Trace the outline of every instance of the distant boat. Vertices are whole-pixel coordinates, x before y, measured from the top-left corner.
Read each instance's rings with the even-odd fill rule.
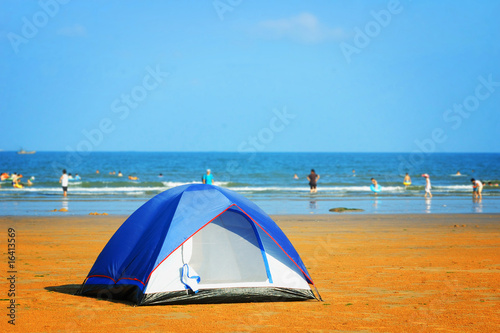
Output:
[[[34,154],[37,152],[35,151],[26,151],[23,149],[21,149],[16,153],[21,154]]]

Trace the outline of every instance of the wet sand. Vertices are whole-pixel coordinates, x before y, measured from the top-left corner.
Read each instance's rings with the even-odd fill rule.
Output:
[[[294,215],[273,217],[290,239],[305,263],[324,301],[231,304],[155,306],[135,307],[128,303],[102,300],[72,295],[83,281],[100,251],[126,217],[104,216],[64,217],[63,212],[57,217],[0,217],[3,260],[2,277],[7,276],[7,228],[16,228],[16,314],[15,327],[8,324],[9,285],[4,277],[0,286],[2,310],[0,331],[13,330],[27,332],[66,331],[77,332],[138,330],[176,332],[372,332],[491,332],[500,330],[500,215],[490,214],[458,215]]]

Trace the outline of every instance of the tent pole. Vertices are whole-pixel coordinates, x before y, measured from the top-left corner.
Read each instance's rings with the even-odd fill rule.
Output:
[[[83,282],[75,293],[74,295],[80,295],[80,294],[83,289],[83,287],[86,282],[88,278],[86,277]]]
[[[319,295],[319,292],[314,284],[313,285],[315,290],[319,298],[319,301],[323,302],[323,298],[322,300],[320,293]]]

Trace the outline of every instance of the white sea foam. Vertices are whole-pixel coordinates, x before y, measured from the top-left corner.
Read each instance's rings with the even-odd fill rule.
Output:
[[[309,192],[310,188],[306,186],[300,187],[289,187],[263,186],[259,187],[249,186],[244,187],[231,187],[230,189],[235,191],[248,192],[262,192],[266,191],[285,192]],[[318,186],[318,191],[325,192],[371,192],[370,187],[368,186]],[[383,191],[396,192],[401,192],[405,191],[405,188],[401,186],[382,186]]]
[[[200,181],[182,182],[178,182],[164,181],[166,182],[162,182],[165,186],[170,188],[173,187],[190,184],[201,184]],[[213,185],[220,186],[226,186],[230,183],[228,182],[221,182],[215,181],[215,184]]]
[[[147,191],[163,191],[167,190],[163,187],[92,187],[88,188],[76,187],[72,187],[70,186],[68,190],[69,193],[82,194],[105,193],[103,194],[110,193],[137,194],[144,193]],[[26,187],[21,189],[9,188],[5,189],[1,189],[1,192],[15,192],[19,191],[39,193],[47,193],[62,192],[62,189],[60,187],[54,188],[42,188]]]
[[[454,192],[457,191],[459,192],[464,191],[472,191],[472,185],[456,185],[434,186],[433,184],[432,188],[437,190],[444,191]]]
[[[140,195],[149,192],[157,192],[159,193],[176,186],[190,184],[195,184],[200,182],[185,183],[177,182],[163,182],[164,186],[146,187],[133,186],[111,187],[90,187],[70,186],[68,190],[70,194],[90,195],[95,194],[111,194]],[[237,186],[228,188],[234,191],[246,193],[274,192],[281,193],[287,193],[309,192],[309,187],[305,186]],[[369,186],[319,186],[318,191],[324,193],[356,193],[366,193],[371,191]],[[62,191],[60,187],[26,187],[19,189],[10,187],[6,188],[0,188],[0,192],[7,193],[23,192],[36,193],[57,193]],[[472,185],[433,185],[433,191],[450,192],[467,192],[472,190]],[[403,186],[382,186],[382,193],[399,193],[407,191],[421,191],[421,189],[407,189]],[[227,185],[227,182],[216,183],[216,185],[221,186]]]

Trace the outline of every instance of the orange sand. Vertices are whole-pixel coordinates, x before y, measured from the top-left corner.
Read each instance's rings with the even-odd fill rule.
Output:
[[[38,218],[34,217],[0,218],[3,277],[7,273],[7,228],[15,227],[17,244],[16,327],[7,324],[8,286],[4,277],[0,286],[2,310],[0,332],[15,330],[26,332],[66,331],[77,332],[104,332],[137,330],[173,332],[388,332],[491,332],[500,330],[500,215],[332,215],[318,216],[274,216],[275,220],[289,237],[304,261],[324,300],[307,302],[156,306],[135,307],[127,303],[107,301],[73,295],[87,274],[100,251],[125,218],[104,216]]]

